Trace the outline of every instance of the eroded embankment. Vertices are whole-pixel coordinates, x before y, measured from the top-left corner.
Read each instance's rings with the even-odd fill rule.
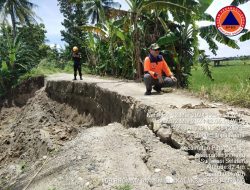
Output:
[[[176,109],[163,112],[152,107],[143,104],[128,96],[123,96],[116,92],[107,90],[99,86],[95,83],[73,83],[69,81],[48,81],[46,90],[51,98],[61,102],[68,102],[82,112],[92,113],[98,124],[106,124],[112,122],[121,122],[124,126],[131,127],[135,127],[147,125],[162,142],[167,144],[176,149],[180,149],[186,152],[190,155],[190,159],[195,159],[198,163],[203,162],[208,165],[211,170],[229,171],[235,173],[239,172],[241,175],[245,175],[245,182],[249,184],[249,152],[244,150],[249,148],[248,142],[241,140],[249,133],[249,125],[241,121],[230,120],[220,117],[219,114],[213,114],[209,109],[197,110]],[[61,89],[63,85],[64,90]]]
[[[147,119],[147,115],[149,111],[150,107],[137,102],[132,98],[127,96],[123,96],[115,92],[110,91],[99,87],[94,83],[73,83],[70,81],[48,81],[46,87],[46,91],[51,99],[58,101],[62,103],[66,102],[74,108],[78,110],[79,113],[89,113],[93,116],[96,125],[105,125],[112,122],[119,122],[128,127],[136,127],[144,125],[148,123]]]
[[[30,78],[24,81],[20,84],[18,85],[14,88],[9,90],[4,97],[1,97],[0,102],[0,109],[3,107],[11,107],[15,105],[16,106],[20,107],[24,106],[29,99],[33,97],[36,91],[44,86],[44,81],[45,83],[44,76],[38,76],[36,77]]]
[[[93,126],[103,126],[115,121],[123,123],[126,126],[138,126],[146,123],[147,106],[142,106],[138,104],[129,97],[123,97],[105,90],[96,88],[94,84],[80,84],[69,82],[60,82],[52,83],[48,82],[46,88],[41,88],[44,83],[44,79],[38,78],[30,79],[13,91],[13,96],[3,102],[1,109],[0,132],[0,177],[0,189],[9,187],[12,189],[22,189],[28,182],[25,176],[38,168],[46,156],[61,149],[67,141],[73,140],[80,131]]]

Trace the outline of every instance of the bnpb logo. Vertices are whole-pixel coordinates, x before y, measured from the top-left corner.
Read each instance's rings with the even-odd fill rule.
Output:
[[[216,20],[216,26],[219,31],[225,35],[229,36],[233,36],[237,35],[242,32],[246,25],[246,18],[242,10],[237,7],[233,6],[228,6],[223,8],[217,13]]]

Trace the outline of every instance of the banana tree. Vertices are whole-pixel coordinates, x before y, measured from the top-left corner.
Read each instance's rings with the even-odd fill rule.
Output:
[[[20,34],[18,34],[14,39],[12,35],[11,36],[11,32],[7,27],[3,26],[1,31],[0,34],[0,50],[1,66],[0,70],[1,74],[1,83],[5,90],[9,89],[13,82],[17,80],[19,75],[27,71],[31,68],[31,64],[35,61],[34,54],[26,45],[25,43],[21,42],[19,38]],[[25,60],[26,62],[22,61]]]
[[[153,10],[163,10],[172,9],[182,11],[186,11],[187,9],[183,6],[169,1],[149,0],[126,0],[127,4],[129,5],[131,14],[130,13],[131,20],[131,24],[133,27],[133,40],[134,44],[133,45],[135,61],[135,65],[137,72],[137,79],[141,81],[141,73],[142,67],[140,61],[140,40],[138,24],[141,20],[141,18],[144,12],[150,12]]]
[[[224,44],[235,49],[239,49],[239,47],[235,41],[221,34],[216,28],[214,24],[208,25],[210,26],[200,27],[197,25],[197,21],[203,20],[210,21],[214,21],[213,17],[203,12],[211,5],[212,0],[203,0],[199,2],[193,1],[178,0],[177,2],[180,4],[184,4],[189,9],[191,13],[187,14],[184,12],[178,12],[174,10],[170,11],[173,16],[175,23],[168,22],[161,20],[166,31],[168,34],[168,29],[173,32],[171,36],[167,35],[161,38],[159,43],[163,42],[166,45],[172,45],[174,52],[177,56],[177,61],[175,61],[177,78],[179,79],[179,85],[184,87],[188,85],[187,77],[190,75],[191,67],[193,63],[197,62],[199,57],[202,62],[202,67],[204,72],[208,77],[212,79],[211,71],[209,70],[208,63],[204,51],[198,49],[198,34],[207,42],[211,51],[215,54],[218,47],[216,43],[217,42]]]
[[[96,41],[98,39],[95,39],[93,33],[89,32],[87,37],[87,41],[86,42],[88,45],[86,49],[86,51],[87,59],[91,68],[94,73],[95,74],[96,74],[96,70],[97,64],[98,63],[100,59],[98,53],[98,47]]]
[[[7,79],[10,75],[8,70],[7,65],[5,61],[1,60],[0,67],[1,65],[0,70],[0,93],[2,90],[2,94],[4,90],[5,92],[7,88],[6,87],[6,77]]]
[[[248,31],[248,32],[242,35],[242,36],[238,39],[242,42],[246,41],[250,39],[250,31]]]
[[[231,5],[236,6],[249,2],[249,0],[233,0],[233,3],[232,1]]]
[[[239,40],[242,42],[246,41],[250,39],[250,32],[248,29],[248,32],[247,32],[240,37]],[[250,1],[248,0],[235,0],[230,4],[236,6],[247,3],[248,2]]]
[[[211,16],[204,14],[199,13],[202,10],[206,10],[209,5],[210,5],[211,1],[203,1],[203,4],[193,0],[188,1],[182,0],[174,0],[176,1],[169,0],[184,6],[190,11],[189,12],[181,11],[174,9],[168,10],[173,17],[174,21],[170,21],[165,15],[165,18],[162,14],[158,14],[157,19],[161,22],[162,27],[165,31],[165,35],[159,38],[157,42],[163,47],[169,51],[172,56],[173,64],[173,69],[178,79],[178,86],[184,87],[188,87],[188,76],[191,75],[191,68],[194,63],[198,62],[199,53],[198,46],[198,34],[199,30],[198,26],[195,22],[201,18],[212,19]],[[211,77],[210,71],[205,73]],[[204,68],[208,68],[206,64],[203,64]]]
[[[239,49],[239,46],[238,46],[236,41],[231,39],[226,36],[221,34],[217,29],[214,23],[209,25],[204,27],[200,27],[200,37],[204,39],[207,42],[212,53],[216,55],[216,50],[218,50],[218,47],[216,43],[215,44],[216,41],[235,49]],[[202,8],[199,9],[199,20],[205,20],[215,22],[213,18],[211,16],[203,14],[203,13],[209,6],[212,2],[212,0],[200,0],[200,3]],[[233,0],[233,1],[231,4],[231,5],[236,6],[249,2],[249,0]],[[250,32],[248,31],[240,37],[240,41],[245,41],[250,39]]]
[[[200,8],[198,9],[197,16],[198,16],[197,21],[212,21],[213,23],[207,26],[199,27],[199,36],[205,40],[208,43],[209,47],[209,48],[214,55],[216,55],[216,51],[218,50],[218,46],[217,46],[216,42],[218,42],[235,49],[239,49],[239,46],[238,46],[236,41],[224,35],[218,31],[214,23],[215,22],[214,18],[206,13],[204,15],[204,10],[206,10],[209,6],[212,1],[210,0],[200,0]]]
[[[197,62],[198,56],[198,46],[197,31],[197,27],[194,19],[188,18],[188,16],[184,17],[176,13],[177,14],[173,14],[175,19],[175,23],[169,24],[168,22],[168,27],[166,27],[166,34],[157,41],[160,46],[165,47],[171,51],[174,56],[173,58],[174,62],[173,69],[178,80],[178,87],[188,87],[188,76],[191,75],[191,68],[194,63]]]
[[[111,20],[106,20],[105,23],[99,24],[96,26],[92,26],[88,25],[80,27],[84,30],[84,31],[94,33],[99,39],[107,44],[108,44],[109,61],[109,68],[111,68],[113,74],[117,72],[115,71],[117,68],[115,57],[115,49],[117,46],[117,42],[118,38],[121,42],[125,43],[125,35],[122,30],[118,27],[116,25],[115,21]],[[105,65],[107,71],[108,69],[108,65],[106,64]],[[91,42],[95,42],[94,41],[93,37],[89,39],[92,39]],[[92,43],[91,43],[92,45],[94,44]]]

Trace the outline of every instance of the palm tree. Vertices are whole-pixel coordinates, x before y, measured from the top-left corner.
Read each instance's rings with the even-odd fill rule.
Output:
[[[0,13],[1,17],[5,20],[7,20],[8,15],[10,15],[13,29],[13,35],[14,39],[16,36],[17,28],[16,27],[18,23],[23,24],[29,24],[33,22],[36,22],[35,19],[36,16],[34,11],[32,10],[38,5],[36,5],[28,0],[0,0]]]
[[[91,22],[92,24],[101,22],[100,21],[100,19],[104,19],[104,12],[110,8],[120,8],[121,6],[121,4],[113,1],[114,0],[92,0],[88,1],[83,1],[84,5],[85,3],[86,14],[91,20]]]

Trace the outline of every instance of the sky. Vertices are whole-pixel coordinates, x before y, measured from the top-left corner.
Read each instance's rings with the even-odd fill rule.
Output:
[[[206,54],[210,55],[212,57],[228,57],[240,55],[250,55],[250,40],[249,40],[245,42],[239,42],[238,40],[238,44],[240,48],[239,50],[236,50],[219,43],[217,43],[219,49],[217,52],[217,56],[214,56],[209,50],[208,46],[204,40],[200,38],[199,39],[200,49],[202,49],[206,50]],[[229,5],[234,0],[214,0],[210,7],[205,11],[215,18],[217,14],[220,10],[222,8]],[[244,13],[246,17],[246,25],[245,29],[246,29],[250,30],[250,10],[249,12],[250,4],[250,0],[249,2],[239,6],[239,7]],[[235,40],[236,40],[240,37],[239,35],[238,36],[231,38]]]
[[[34,3],[39,6],[34,10],[38,16],[41,20],[38,20],[38,22],[41,22],[45,24],[46,30],[47,31],[46,36],[49,41],[47,43],[51,45],[57,44],[59,46],[64,46],[64,42],[61,41],[61,36],[60,31],[64,29],[64,28],[61,23],[62,23],[64,18],[62,14],[60,13],[59,8],[57,1],[58,0],[30,0],[30,2]]]
[[[44,22],[47,32],[46,36],[49,41],[47,43],[51,45],[57,44],[57,47],[63,47],[64,43],[61,39],[60,31],[64,29],[61,23],[63,22],[63,16],[60,12],[57,4],[57,0],[31,0],[31,2],[36,4],[39,6],[35,10],[36,14],[42,19],[38,22]],[[239,47],[240,45],[240,50],[235,50],[224,45],[218,43],[219,49],[217,52],[217,57],[227,57],[241,55],[250,55],[250,40],[245,42],[238,42]],[[214,0],[213,2],[206,12],[210,14],[215,18],[218,11],[222,8],[230,4],[233,0]],[[246,29],[250,30],[250,12],[249,10],[250,6],[250,2],[245,4],[238,7],[245,13],[247,22],[246,25]],[[199,45],[200,49],[204,49],[209,56],[216,57],[209,51],[207,43],[203,39],[199,38]],[[115,0],[121,4],[123,9],[127,10],[129,7],[124,0]],[[204,25],[207,23],[201,23],[198,25]],[[240,37],[237,36],[232,39],[237,39]]]

